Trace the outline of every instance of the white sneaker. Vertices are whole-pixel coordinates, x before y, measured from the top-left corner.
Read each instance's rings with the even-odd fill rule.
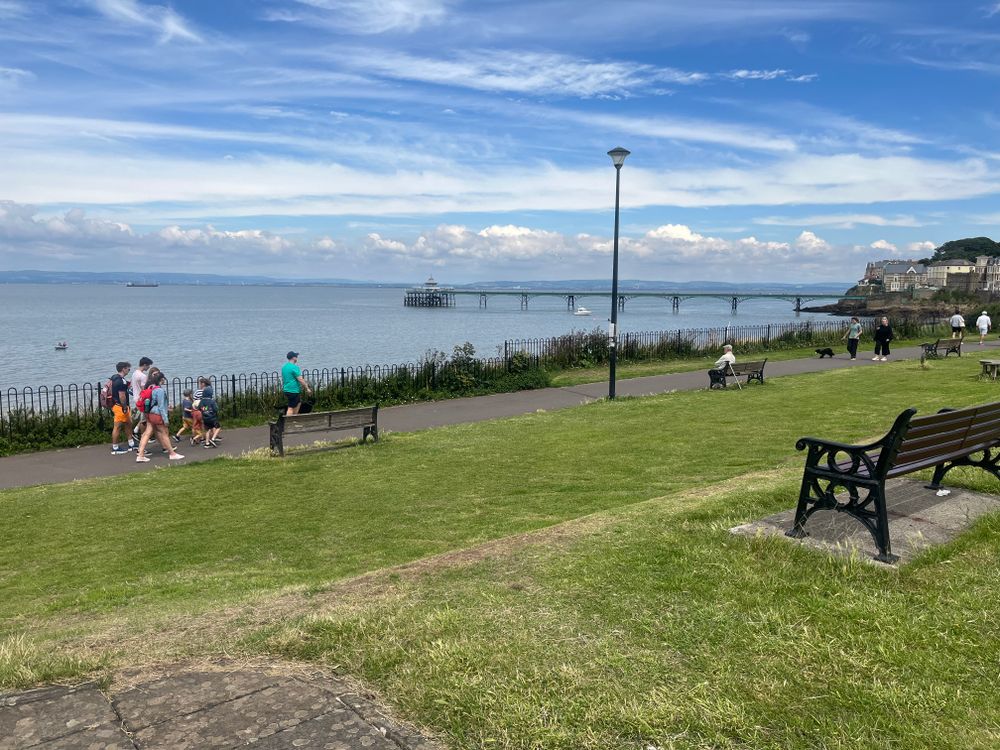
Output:
[[[175,453],[169,456],[169,460],[180,460],[185,458],[185,456],[181,454],[177,453]]]
[[[872,359],[872,361],[879,361],[880,357],[878,356],[874,356]]]
[[[887,357],[883,356],[880,361],[887,361]]]
[[[144,455],[140,455],[136,457],[136,462],[149,462],[150,458]]]

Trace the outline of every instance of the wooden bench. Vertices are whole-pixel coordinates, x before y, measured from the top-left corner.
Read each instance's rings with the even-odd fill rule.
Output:
[[[270,434],[270,450],[284,457],[283,439],[285,435],[359,428],[363,428],[362,443],[371,435],[374,441],[378,441],[378,430],[377,426],[378,406],[374,406],[352,409],[292,415],[281,414],[275,422],[269,422]]]
[[[956,353],[961,358],[962,339],[939,339],[934,342],[926,342],[921,344],[924,358],[939,358],[943,350],[945,358],[950,353]]]
[[[753,380],[764,383],[763,371],[767,360],[728,364],[724,369],[713,368],[708,371],[710,382],[710,389],[721,389],[727,387],[727,377],[733,377],[746,376],[747,385]]]
[[[932,467],[936,468],[929,489],[938,490],[947,471],[957,466],[974,466],[984,469],[1000,479],[1000,455],[992,453],[1000,444],[1000,401],[956,410],[946,409],[932,415],[915,417],[916,410],[911,408],[901,413],[883,438],[867,445],[852,445],[809,437],[797,440],[796,449],[808,451],[793,528],[786,532],[788,536],[801,538],[806,535],[804,525],[813,513],[824,509],[847,513],[865,526],[872,535],[879,552],[874,559],[889,563],[899,559],[891,553],[884,485],[886,480]],[[839,504],[834,495],[839,486],[847,491],[849,499]]]

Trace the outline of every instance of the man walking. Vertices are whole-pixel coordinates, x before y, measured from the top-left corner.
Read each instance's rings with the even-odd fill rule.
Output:
[[[116,364],[116,373],[111,379],[112,412],[113,418],[112,441],[112,455],[123,455],[128,453],[135,447],[135,443],[129,431],[130,420],[129,409],[129,388],[126,378],[131,367],[130,362],[122,361]],[[126,425],[126,432],[129,436],[129,447],[120,447],[119,440],[122,425]]]
[[[984,344],[985,339],[991,328],[992,322],[985,309],[977,319],[976,325],[980,335],[980,345]]]
[[[303,389],[309,394],[313,393],[311,388],[302,376],[301,368],[297,364],[298,353],[290,350],[286,356],[287,360],[281,370],[283,390],[287,402],[286,415],[297,415],[301,406],[301,393]]]
[[[950,323],[952,330],[952,339],[964,339],[965,321],[959,309],[956,308],[954,313],[950,319]]]
[[[139,360],[139,364],[137,368],[133,373],[130,383],[131,395],[131,403],[137,407],[136,417],[137,421],[133,429],[133,439],[129,439],[131,444],[140,437],[145,426],[146,415],[144,412],[138,411],[139,395],[146,386],[149,368],[153,363],[151,359],[144,356]]]

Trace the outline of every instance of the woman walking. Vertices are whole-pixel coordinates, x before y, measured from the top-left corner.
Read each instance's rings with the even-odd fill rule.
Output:
[[[875,355],[872,361],[886,361],[890,353],[889,342],[893,340],[894,336],[893,332],[887,317],[882,317],[879,325],[874,332],[875,348]]]
[[[862,331],[862,327],[858,317],[852,317],[849,327],[842,338],[847,340],[847,348],[851,360],[855,360],[857,355],[857,351],[860,338]]]
[[[169,460],[179,460],[185,457],[177,452],[173,448],[168,427],[169,423],[169,407],[167,391],[163,386],[167,383],[167,378],[162,372],[158,372],[147,381],[147,387],[152,384],[151,401],[147,416],[147,425],[140,441],[136,462],[149,462],[150,458],[146,455],[145,450],[150,439],[155,433],[161,445],[169,451]]]

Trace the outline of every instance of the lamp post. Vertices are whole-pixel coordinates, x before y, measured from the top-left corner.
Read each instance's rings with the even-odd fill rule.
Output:
[[[618,300],[618,256],[619,232],[620,180],[620,171],[625,159],[631,152],[621,147],[617,147],[608,152],[616,171],[615,219],[614,226],[613,261],[612,304],[609,334],[610,369],[609,378],[609,400],[614,400],[616,393],[617,326]]]

